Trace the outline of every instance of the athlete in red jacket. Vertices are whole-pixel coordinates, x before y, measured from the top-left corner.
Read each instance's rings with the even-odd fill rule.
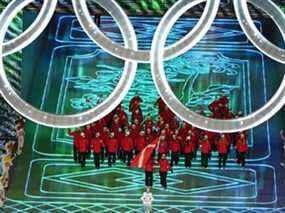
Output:
[[[112,164],[116,163],[116,154],[118,150],[118,141],[115,137],[115,136],[114,132],[111,132],[107,143],[108,159],[108,165],[111,166],[112,166]]]
[[[190,168],[191,166],[191,162],[192,160],[195,156],[196,148],[196,144],[193,137],[190,135],[186,137],[184,144],[184,150],[183,150],[185,158],[185,166],[186,168]]]
[[[222,163],[224,168],[225,166],[226,168],[226,161],[228,156],[229,146],[229,142],[225,134],[221,134],[219,140],[217,142],[217,148],[219,155],[219,161],[218,165],[220,169],[221,167]]]
[[[122,142],[121,144],[123,152],[123,157],[122,159],[125,164],[126,162],[127,159],[127,166],[130,166],[131,160],[133,156],[133,152],[134,144],[132,137],[131,138],[130,133],[127,129],[125,132],[125,136],[122,138]]]
[[[97,170],[98,169],[100,168],[100,158],[103,145],[104,144],[102,139],[100,138],[100,134],[98,131],[95,135],[95,137],[91,139],[91,147],[93,151],[94,160],[94,164]]]
[[[79,162],[81,165],[81,167],[85,167],[86,155],[88,151],[89,142],[87,137],[86,136],[84,132],[81,132],[79,139],[79,148],[78,146],[79,153]]]
[[[246,137],[244,133],[241,133],[239,137],[238,138],[236,146],[237,151],[237,155],[238,159],[237,160],[238,164],[241,164],[244,168],[245,164],[245,157],[248,151],[248,148],[247,141]]]
[[[131,115],[132,121],[131,119],[132,123],[134,123],[135,120],[138,120],[138,124],[141,125],[143,121],[143,115],[142,111],[139,107],[137,108],[132,112],[132,117]]]
[[[77,128],[76,130],[72,132],[73,131],[68,130],[68,134],[73,137],[73,157],[75,162],[77,162],[79,157],[78,154],[79,156],[78,146],[79,148],[79,140],[81,131],[80,128]]]
[[[180,141],[177,139],[177,135],[173,134],[170,141],[171,158],[171,166],[172,168],[173,164],[178,165],[179,160],[179,156],[181,149]]]
[[[206,134],[200,143],[201,145],[201,165],[205,167],[206,169],[208,166],[208,161],[210,157],[211,153],[211,145],[208,139],[208,137]]]
[[[166,156],[164,153],[161,157],[160,161],[159,159],[160,171],[160,182],[163,188],[166,189],[167,187],[167,175],[168,171],[172,168],[171,167],[167,159],[166,160]]]

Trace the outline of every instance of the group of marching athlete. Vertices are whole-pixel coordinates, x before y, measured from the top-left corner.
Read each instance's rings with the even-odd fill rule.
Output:
[[[185,122],[180,122],[175,115],[167,106],[160,97],[156,102],[158,109],[158,121],[154,121],[149,115],[144,119],[143,113],[141,107],[142,99],[138,96],[134,96],[129,103],[130,120],[127,115],[121,104],[109,114],[95,123],[88,125],[82,129],[79,128],[74,131],[68,131],[69,135],[73,137],[74,160],[79,163],[84,167],[87,158],[93,153],[95,167],[99,169],[101,163],[106,157],[108,160],[108,165],[112,166],[118,158],[128,166],[130,166],[134,155],[140,153],[148,145],[152,143],[155,139],[159,138],[159,144],[154,153],[157,157],[157,162],[160,166],[160,171],[162,178],[162,185],[166,187],[166,182],[164,178],[173,165],[178,165],[180,156],[184,156],[184,164],[186,168],[191,167],[192,160],[196,158],[199,147],[201,152],[201,165],[208,168],[208,160],[210,159],[212,151],[217,151],[219,155],[218,167],[225,167],[231,145],[235,147],[237,155],[237,162],[243,166],[245,165],[245,157],[248,150],[247,140],[247,136],[245,132],[241,132],[230,134],[223,134],[202,130],[192,126]],[[230,111],[228,98],[224,96],[213,102],[209,105],[210,117],[220,119],[228,119],[241,116],[241,113],[234,114]],[[146,185],[152,185],[153,162],[151,162],[145,167],[146,177]],[[170,153],[170,162],[166,159]]]

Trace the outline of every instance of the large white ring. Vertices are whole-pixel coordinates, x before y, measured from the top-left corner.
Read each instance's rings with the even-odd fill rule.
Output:
[[[21,34],[17,37],[11,40],[4,43],[3,51],[3,55],[6,56],[14,53],[17,52],[27,46],[35,40],[42,32],[49,23],[53,15],[56,8],[57,2],[57,0],[44,0],[42,7],[38,15],[33,23]]]
[[[228,133],[246,130],[255,127],[269,119],[282,108],[285,102],[285,76],[279,88],[272,98],[261,108],[248,116],[236,119],[226,120],[211,119],[200,115],[192,111],[183,105],[177,98],[169,85],[164,71],[163,62],[163,55],[161,51],[164,47],[168,35],[172,27],[182,14],[188,10],[189,6],[181,8],[180,10],[176,10],[181,1],[178,1],[164,16],[161,21],[154,36],[151,52],[151,63],[152,75],[157,89],[160,95],[173,112],[182,119],[196,127],[206,130],[217,132],[228,132]],[[283,26],[279,26],[283,36],[285,32],[284,24]],[[268,8],[263,8],[263,4],[258,5],[266,12]]]
[[[137,63],[132,61],[127,61],[125,64],[124,71],[120,80],[114,91],[111,94],[106,100],[97,106],[85,112],[73,115],[57,115],[40,111],[26,102],[18,96],[11,86],[6,76],[3,64],[3,43],[6,31],[7,31],[9,24],[19,11],[34,0],[14,0],[5,8],[0,17],[0,92],[7,102],[18,112],[24,116],[37,123],[52,127],[64,128],[68,128],[82,126],[100,119],[112,111],[124,98],[131,86],[135,76],[137,65]],[[131,24],[125,15],[122,20],[116,20],[119,22],[123,21],[127,26],[122,33],[126,47],[136,50],[137,48],[137,42],[135,33],[132,29]],[[112,11],[113,8],[106,7],[105,1],[101,1],[100,5],[107,11]],[[43,26],[37,26],[41,28]]]
[[[124,47],[114,42],[103,33],[94,22],[90,15],[86,4],[86,0],[72,0],[74,10],[81,25],[84,30],[93,41],[104,50],[112,55],[125,60],[132,60],[143,63],[150,63],[150,50],[136,50]],[[198,43],[202,39],[209,29],[214,20],[218,10],[220,2],[220,0],[184,0],[180,2],[179,7],[176,7],[177,10],[186,6],[186,4],[188,8],[194,7],[194,6],[207,1],[205,9],[201,17],[195,27],[182,39],[168,47],[166,47],[164,55],[165,60],[170,60],[168,59],[174,58],[186,52]],[[115,19],[122,19],[125,13],[118,4],[116,4],[114,0],[97,0],[98,3],[103,2],[109,5],[110,8],[113,8],[112,14]],[[124,28],[127,26],[122,22],[118,24],[120,28]]]
[[[253,20],[251,18],[247,5],[247,1],[248,1],[255,6],[261,9],[269,15],[277,25],[284,38],[285,32],[281,30],[285,28],[285,15],[283,11],[273,2],[269,0],[234,0],[234,6],[237,17],[240,24],[243,30],[251,42],[262,52],[269,57],[281,63],[285,64],[285,50],[280,48],[273,44],[264,37],[258,30],[254,24]]]

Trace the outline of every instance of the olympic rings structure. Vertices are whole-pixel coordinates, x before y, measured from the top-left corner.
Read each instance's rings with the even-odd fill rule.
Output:
[[[5,73],[3,62],[3,57],[16,52],[31,44],[44,30],[50,21],[57,5],[57,0],[44,0],[42,8],[32,25],[20,35],[11,41],[3,42],[9,25],[16,14],[34,0],[12,0],[0,15],[0,91],[5,100],[20,114],[37,123],[51,127],[64,128],[79,127],[96,121],[102,118],[112,111],[124,98],[131,86],[135,76],[138,63],[151,63],[151,68],[152,76],[159,94],[168,106],[178,117],[194,126],[205,130],[228,133],[246,130],[255,127],[268,120],[280,110],[285,103],[285,76],[283,79],[277,91],[271,99],[262,107],[256,111],[244,117],[233,119],[223,120],[208,118],[194,112],[189,109],[180,102],[171,89],[164,71],[163,62],[179,56],[184,53],[190,50],[203,38],[210,28],[215,18],[219,8],[220,0],[179,0],[168,10],[161,20],[154,35],[151,50],[138,50],[138,44],[135,31],[128,17],[122,8],[117,4],[115,0],[95,0],[95,2],[105,9],[114,19],[118,25],[124,40],[124,47],[116,43],[106,36],[93,21],[87,7],[87,0],[72,0],[73,7],[80,24],[91,40],[108,53],[125,61],[124,70],[121,78],[116,87],[106,100],[93,108],[85,112],[71,115],[58,115],[41,111],[32,106],[21,98],[13,89],[9,82]],[[281,9],[274,3],[270,0],[233,0],[237,18],[243,30],[251,42],[263,53],[272,59],[280,63],[285,64],[285,50],[278,47],[273,44],[262,35],[255,26],[250,16],[247,4],[249,3],[262,10],[269,15],[278,27],[285,41],[285,16]],[[188,10],[198,4],[206,2],[204,12],[196,25],[185,37],[168,47],[165,47],[167,37],[171,29],[177,20]]]

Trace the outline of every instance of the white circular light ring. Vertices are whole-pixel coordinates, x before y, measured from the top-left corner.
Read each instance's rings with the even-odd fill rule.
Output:
[[[237,17],[240,24],[243,30],[251,42],[263,53],[269,57],[281,63],[285,64],[285,50],[280,48],[273,44],[264,37],[259,31],[256,27],[251,17],[247,6],[247,2],[249,2],[255,6],[259,8],[268,14],[273,20],[277,25],[284,38],[285,32],[280,29],[285,28],[285,15],[283,11],[273,2],[269,0],[234,0],[234,6]]]
[[[87,7],[86,0],[72,0],[74,10],[81,25],[84,30],[93,41],[104,50],[112,55],[125,60],[132,60],[143,63],[150,63],[150,50],[135,50],[128,48],[122,47],[121,45],[114,42],[103,33],[94,22],[89,12]],[[168,60],[176,57],[188,51],[200,41],[208,31],[215,18],[219,8],[220,0],[181,0],[176,5],[175,10],[180,10],[187,5],[188,9],[206,1],[207,3],[203,13],[197,24],[195,26],[184,38],[166,48],[164,54],[164,60]],[[122,19],[123,16],[125,16],[125,12],[121,8],[114,0],[96,0],[99,4],[103,2],[113,8],[112,13],[115,19]],[[118,24],[120,28],[125,28],[125,24],[123,22]]]
[[[17,52],[27,46],[35,40],[42,32],[49,23],[53,15],[56,8],[57,2],[57,0],[44,0],[42,7],[38,15],[35,20],[25,31],[15,38],[4,43],[3,51],[3,55],[6,56],[14,53]]]
[[[160,95],[171,110],[183,120],[198,128],[215,132],[221,132],[228,133],[246,130],[255,127],[269,119],[281,109],[285,102],[285,76],[279,88],[272,98],[261,108],[250,115],[237,119],[223,120],[208,118],[198,114],[192,111],[182,104],[177,98],[170,87],[165,74],[163,64],[163,55],[161,52],[165,45],[168,34],[175,23],[179,18],[188,8],[188,7],[181,8],[179,11],[173,12],[179,3],[177,3],[165,14],[160,23],[154,36],[151,52],[151,65],[152,75],[157,89]],[[283,35],[284,35],[285,31],[284,25],[279,26]],[[262,3],[258,5],[265,11],[269,12]]]
[[[3,64],[3,46],[4,38],[10,22],[22,8],[32,2],[32,0],[14,0],[5,8],[0,17],[0,87],[0,91],[5,100],[19,113],[33,121],[46,126],[62,128],[68,128],[82,126],[100,119],[112,111],[124,98],[130,88],[135,77],[137,63],[132,61],[125,62],[124,70],[121,78],[115,89],[106,100],[94,108],[82,113],[71,115],[58,115],[44,112],[37,109],[29,104],[19,97],[17,93],[14,91],[9,82],[6,75]],[[137,42],[135,32],[132,30],[131,25],[128,20],[117,20],[115,21],[127,23],[129,25],[124,29],[129,30],[128,37],[123,30],[122,33],[126,47],[136,50],[137,48]],[[107,11],[112,11],[113,8],[108,8],[103,0],[100,5]]]

